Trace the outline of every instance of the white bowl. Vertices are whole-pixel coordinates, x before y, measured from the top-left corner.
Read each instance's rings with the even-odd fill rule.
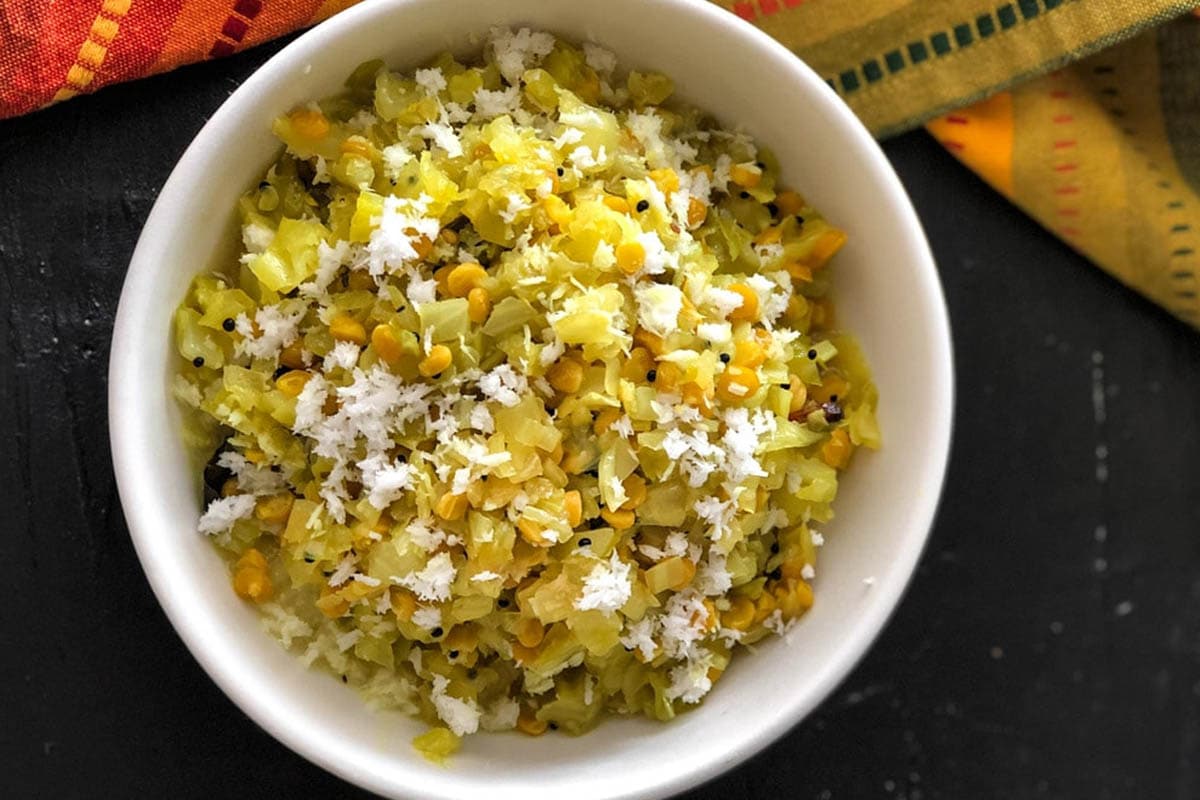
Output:
[[[391,798],[652,798],[674,794],[725,771],[788,731],[829,694],[863,654],[896,605],[913,571],[933,519],[947,459],[952,413],[952,363],[947,318],[937,274],[914,211],[877,144],[821,79],[784,48],[747,23],[703,0],[609,0],[603,3],[533,0],[376,0],[350,9],[308,32],[271,59],[224,103],[186,151],[154,205],[130,265],[115,324],[110,369],[110,428],[115,468],[126,517],[141,563],[168,617],[204,669],[247,714],[293,750],[351,782]],[[528,24],[578,40],[593,39],[614,50],[625,65],[658,69],[674,77],[679,93],[731,125],[741,125],[777,152],[787,178],[852,237],[835,265],[840,318],[860,337],[880,388],[884,449],[859,456],[844,485],[822,555],[815,606],[785,642],[772,640],[741,656],[700,707],[667,724],[613,718],[585,737],[472,736],[448,769],[434,766],[414,753],[409,740],[425,726],[399,714],[370,712],[352,691],[322,672],[307,669],[261,630],[256,612],[231,593],[226,569],[209,542],[194,531],[201,503],[197,473],[181,442],[179,413],[167,389],[176,358],[170,345],[171,316],[193,276],[210,264],[213,253],[231,253],[234,203],[274,155],[270,120],[299,102],[333,93],[356,65],[373,56],[410,69],[444,49],[467,50],[468,37],[497,24]]]

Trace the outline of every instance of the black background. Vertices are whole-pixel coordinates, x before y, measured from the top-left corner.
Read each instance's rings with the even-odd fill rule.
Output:
[[[1200,796],[1200,449],[1200,341],[1197,334],[1112,281],[1012,208],[918,131],[884,145],[926,225],[945,284],[955,338],[958,396],[954,449],[940,517],[911,589],[882,637],[841,688],[808,720],[751,762],[691,794],[688,798],[1190,798]],[[104,379],[111,326],[127,261],[158,189],[201,124],[236,85],[280,46],[273,44],[227,60],[193,66],[0,124],[0,567],[0,797],[162,797],[365,796],[283,748],[242,715],[211,683],[184,648],[150,594],[124,526],[110,466]]]

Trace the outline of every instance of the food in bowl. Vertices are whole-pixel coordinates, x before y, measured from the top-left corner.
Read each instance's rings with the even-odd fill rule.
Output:
[[[274,123],[285,150],[240,202],[243,256],[225,269],[197,277],[175,317],[177,395],[187,407],[185,433],[198,451],[213,454],[203,472],[208,505],[198,524],[230,562],[233,592],[260,607],[266,628],[309,663],[327,668],[378,705],[415,713],[434,726],[415,743],[428,756],[441,759],[477,729],[584,733],[608,712],[668,719],[704,698],[740,647],[786,631],[812,604],[819,525],[830,520],[839,477],[858,446],[877,447],[876,394],[863,354],[836,326],[827,265],[847,238],[794,191],[781,188],[772,154],[671,97],[672,81],[661,73],[618,72],[614,56],[595,44],[572,45],[540,31],[496,29],[473,64],[446,55],[406,76],[369,61],[349,76],[344,94],[294,109]]]

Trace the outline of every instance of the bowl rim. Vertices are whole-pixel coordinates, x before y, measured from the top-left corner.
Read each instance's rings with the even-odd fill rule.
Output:
[[[195,136],[169,175],[146,221],[129,264],[113,328],[109,365],[108,416],[113,465],[122,509],[138,559],[156,597],[171,624],[201,668],[240,709],[271,736],[312,763],[354,785],[388,796],[405,796],[415,788],[357,768],[353,761],[332,756],[329,737],[284,724],[286,714],[257,700],[238,680],[237,664],[216,657],[189,621],[188,612],[169,589],[164,539],[150,535],[144,509],[156,499],[143,487],[141,478],[153,470],[153,457],[139,455],[137,397],[125,388],[138,360],[136,344],[143,331],[134,309],[135,298],[154,290],[154,252],[158,249],[163,219],[172,215],[166,201],[187,190],[189,178],[228,118],[240,117],[261,86],[273,82],[279,73],[293,73],[326,38],[338,38],[378,17],[433,4],[439,0],[367,0],[337,14],[299,36],[264,63],[225,100]],[[792,52],[755,26],[707,0],[643,0],[646,6],[665,6],[676,12],[708,17],[710,22],[725,27],[750,50],[780,62],[789,79],[809,84],[842,135],[849,136],[867,171],[876,175],[886,187],[886,203],[913,235],[909,247],[928,279],[924,288],[935,314],[930,321],[931,350],[943,369],[933,371],[936,422],[930,447],[937,480],[935,489],[914,500],[914,527],[923,532],[918,543],[902,552],[902,562],[894,566],[902,578],[876,590],[889,593],[847,635],[847,641],[833,651],[802,700],[730,747],[725,758],[691,771],[674,771],[655,783],[604,795],[611,798],[666,797],[688,790],[735,767],[795,727],[846,678],[868,650],[898,607],[926,547],[945,483],[952,435],[955,383],[949,316],[933,256],[912,203],[878,144],[830,86]],[[454,783],[435,787],[421,786],[426,797],[453,797]]]

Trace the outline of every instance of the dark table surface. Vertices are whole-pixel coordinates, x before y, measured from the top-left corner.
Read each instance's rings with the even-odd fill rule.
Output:
[[[945,284],[955,337],[958,398],[954,448],[940,516],[914,582],[886,631],[844,685],[809,719],[752,761],[687,796],[691,798],[1194,798],[1200,792],[1200,336],[1116,284],[989,190],[920,132],[884,145],[926,225]],[[234,87],[279,46],[112,89],[0,125],[0,499],[0,562],[9,578],[0,597],[0,797],[164,797],[365,796],[296,756],[256,727],[217,690],[183,647],[150,593],[126,532],[110,467],[105,398],[109,336],[126,264],[158,189],[193,134]]]

